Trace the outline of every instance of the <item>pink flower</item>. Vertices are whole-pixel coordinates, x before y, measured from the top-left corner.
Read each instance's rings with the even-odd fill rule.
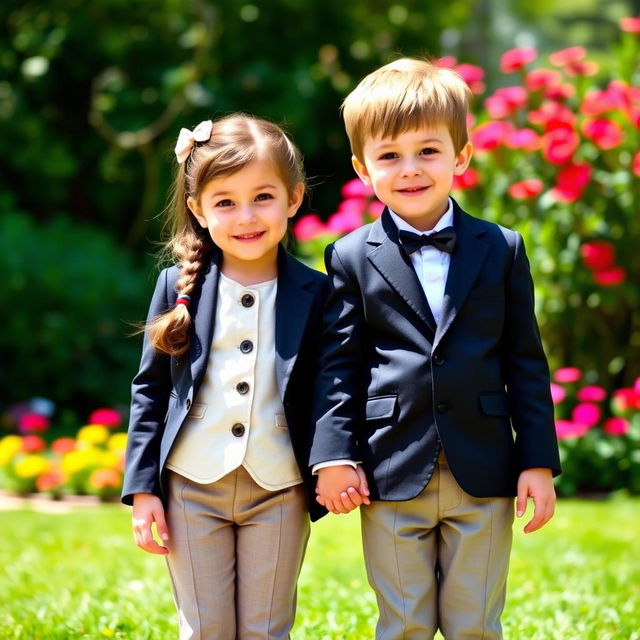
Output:
[[[592,385],[590,386],[586,386],[580,389],[577,393],[577,399],[583,402],[599,402],[603,401],[606,397],[606,392],[604,388],[596,385]]]
[[[586,50],[580,46],[575,46],[566,48],[553,53],[549,56],[550,62],[555,66],[563,67],[570,64],[583,60],[586,56]]]
[[[506,118],[527,104],[528,96],[527,90],[520,86],[515,86],[497,89],[492,96],[488,97],[485,101],[485,107],[490,116],[495,119]]]
[[[57,455],[62,456],[76,449],[76,439],[69,437],[62,437],[58,438],[51,443],[51,451]]]
[[[531,123],[543,126],[546,132],[557,128],[574,129],[576,117],[572,110],[562,103],[550,100],[545,100],[537,110],[529,111],[528,118]]]
[[[465,81],[474,94],[479,94],[483,93],[485,89],[484,78],[485,74],[484,69],[478,66],[465,63],[455,66],[455,70]]]
[[[556,405],[562,403],[566,397],[566,393],[565,389],[561,386],[552,382],[550,385],[553,404]]]
[[[567,64],[564,69],[565,73],[570,76],[578,76],[589,77],[597,74],[599,70],[599,64],[593,61],[588,61],[577,61]]]
[[[575,367],[565,367],[556,370],[553,377],[559,383],[570,383],[577,382],[581,378],[582,374],[581,370]]]
[[[528,179],[511,184],[508,189],[508,194],[515,199],[528,199],[536,196],[543,190],[543,183],[537,179]]]
[[[338,207],[337,212],[343,213],[346,212],[348,213],[363,214],[366,208],[367,199],[360,197],[349,197],[341,201]]]
[[[502,54],[500,62],[500,68],[503,73],[509,73],[522,68],[534,60],[538,54],[537,50],[530,48],[514,48]]]
[[[618,266],[614,266],[609,268],[593,272],[594,281],[601,286],[615,286],[623,283],[626,279],[626,270],[623,268]]]
[[[18,428],[21,433],[40,432],[46,431],[50,425],[49,417],[36,413],[23,413],[18,420]]]
[[[373,200],[369,203],[368,210],[369,216],[375,219],[379,218],[382,214],[385,208],[385,204],[377,200]]]
[[[580,111],[586,115],[597,116],[612,110],[616,109],[616,103],[612,95],[607,91],[603,91],[596,89],[588,91],[585,95],[580,106]]]
[[[528,89],[532,91],[539,91],[558,85],[562,82],[562,76],[558,71],[545,69],[535,69],[528,73],[525,79],[525,84]]]
[[[574,86],[566,83],[560,83],[560,84],[548,87],[544,91],[544,96],[549,99],[557,101],[562,101],[567,99],[571,97],[575,94],[575,90]]]
[[[365,198],[374,196],[373,188],[370,186],[365,184],[358,178],[354,178],[343,185],[341,189],[341,195],[346,198],[359,197]]]
[[[452,189],[461,191],[475,187],[479,184],[479,174],[473,167],[469,167],[462,175],[454,175]]]
[[[584,424],[590,427],[594,426],[599,422],[601,415],[601,410],[597,404],[584,402],[576,405],[572,413],[572,418],[574,422]]]
[[[299,219],[293,227],[293,233],[297,240],[303,242],[311,240],[324,233],[327,231],[326,226],[316,214],[308,214]]]
[[[568,420],[556,420],[555,423],[557,436],[559,440],[571,438],[581,437],[587,432],[589,428],[587,425],[580,423],[575,423]]]
[[[591,174],[591,166],[584,164],[568,164],[562,168],[558,175],[556,186],[552,190],[552,195],[557,201],[564,202],[573,202],[579,199],[590,180]]]
[[[490,121],[477,126],[471,133],[470,137],[473,145],[477,151],[490,151],[496,149],[499,145],[503,143],[509,133],[514,130],[514,126],[511,122],[497,121]]]
[[[120,426],[122,419],[119,412],[110,408],[99,408],[92,412],[89,417],[89,424],[93,424],[100,425],[112,428],[116,428]]]
[[[457,62],[457,58],[453,56],[444,56],[436,60],[436,65],[441,68],[446,68],[450,69],[456,66]]]
[[[355,208],[348,207],[343,210],[339,210],[330,216],[327,222],[327,229],[331,232],[342,234],[352,231],[363,225],[363,213]]]
[[[635,175],[639,177],[640,177],[640,151],[634,155],[632,165],[632,170],[634,174]]]
[[[634,385],[633,389],[638,395],[639,401],[640,399],[640,377],[638,377],[635,382]]]
[[[618,124],[612,121],[604,119],[586,118],[582,125],[582,131],[586,137],[593,141],[599,148],[604,150],[611,149],[621,144],[624,139],[624,133]]]
[[[512,149],[523,149],[527,151],[533,151],[539,149],[541,145],[541,139],[537,132],[529,127],[515,130],[508,134],[504,142],[505,146]]]
[[[608,268],[612,266],[614,261],[614,249],[611,243],[604,241],[595,241],[585,243],[581,246],[580,253],[585,265],[592,270],[600,270]]]
[[[640,33],[640,17],[623,17],[619,22],[620,30],[631,33]]]
[[[37,453],[42,451],[46,448],[46,444],[44,440],[40,436],[31,434],[29,435],[25,435],[22,439],[22,452],[27,453]]]
[[[630,426],[629,421],[624,418],[620,417],[613,417],[606,420],[603,426],[603,431],[608,434],[616,436],[625,435],[628,433]]]
[[[556,128],[543,134],[542,139],[542,154],[545,160],[550,163],[559,165],[564,164],[571,160],[579,145],[580,140],[578,135],[575,131],[565,128]]]

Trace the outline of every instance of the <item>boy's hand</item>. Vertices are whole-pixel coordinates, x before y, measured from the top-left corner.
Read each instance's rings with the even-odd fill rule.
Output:
[[[360,465],[355,469],[349,465],[340,465],[318,469],[318,480],[316,490],[317,496],[316,500],[334,514],[345,514],[363,504],[370,505],[368,486],[365,473]]]
[[[534,506],[534,516],[524,527],[524,533],[530,533],[539,529],[549,521],[554,513],[556,498],[551,470],[547,468],[531,468],[521,472],[518,482],[518,492],[516,506],[516,517],[522,517],[527,509],[527,501],[530,496],[533,500]]]
[[[168,528],[166,523],[163,504],[159,497],[155,495],[142,493],[134,495],[133,505],[132,522],[134,534],[134,539],[138,547],[150,553],[165,555],[169,553],[168,548],[157,543],[153,536],[152,529],[152,524],[155,523],[157,533],[161,540],[165,542],[169,539]]]

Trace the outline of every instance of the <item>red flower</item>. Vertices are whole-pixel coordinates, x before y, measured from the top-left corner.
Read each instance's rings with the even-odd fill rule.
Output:
[[[485,74],[484,69],[478,66],[465,63],[455,66],[455,70],[466,82],[474,94],[479,94],[483,93],[485,89],[484,78]]]
[[[51,451],[55,454],[61,456],[76,449],[76,439],[69,437],[62,437],[58,438],[51,443]]]
[[[537,57],[538,53],[534,48],[515,48],[505,52],[501,57],[500,64],[500,68],[503,73],[509,73],[522,68],[531,62]]]
[[[490,151],[495,149],[504,142],[508,134],[515,129],[511,122],[497,121],[490,121],[480,125],[473,130],[470,135],[471,141],[476,151]]]
[[[533,151],[539,149],[541,145],[541,139],[537,132],[530,128],[524,128],[515,130],[508,134],[504,142],[505,146],[512,149],[523,149],[527,151]]]
[[[38,432],[46,431],[50,425],[49,417],[36,413],[25,413],[20,416],[18,420],[18,428],[21,433]]]
[[[576,405],[572,413],[572,418],[574,422],[584,424],[590,427],[595,425],[599,422],[601,415],[600,407],[596,404],[587,402]]]
[[[548,100],[543,102],[539,109],[530,111],[528,117],[529,121],[533,124],[544,126],[545,131],[561,128],[574,129],[575,123],[575,113],[565,105],[555,101]]]
[[[618,266],[614,266],[609,268],[593,272],[594,281],[601,286],[615,286],[623,283],[626,279],[626,270],[623,268]]]
[[[624,139],[624,135],[622,130],[618,124],[610,120],[602,119],[586,118],[582,125],[582,131],[586,137],[593,141],[599,148],[604,150],[611,149],[622,143]]]
[[[542,149],[542,154],[545,160],[553,164],[561,165],[569,162],[572,158],[579,145],[580,140],[578,135],[574,130],[566,128],[556,128],[543,134],[541,143]]]
[[[604,388],[596,385],[592,385],[590,386],[586,386],[581,389],[577,392],[577,397],[579,401],[586,402],[599,402],[603,401],[606,397],[606,392]]]
[[[584,164],[568,164],[561,169],[558,175],[556,186],[552,191],[553,196],[557,201],[564,202],[573,202],[577,200],[581,197],[582,193],[589,182],[591,174],[591,166]]]
[[[632,167],[632,171],[636,176],[640,177],[640,152],[638,152],[634,155],[633,160]]]
[[[605,421],[603,427],[603,431],[608,434],[616,436],[625,435],[628,433],[630,425],[629,426],[629,421],[624,418],[620,417],[612,417]]]
[[[41,474],[36,480],[36,487],[38,491],[43,492],[50,491],[59,487],[66,481],[66,477],[61,471],[51,471]]]
[[[557,436],[559,440],[570,438],[581,437],[588,431],[589,427],[581,423],[576,423],[566,420],[556,420],[555,423]]]
[[[623,17],[619,22],[620,30],[631,33],[640,33],[640,17]]]
[[[581,377],[582,373],[581,370],[575,367],[566,367],[555,370],[554,379],[559,383],[572,383],[578,381]]]
[[[616,412],[624,412],[635,409],[640,409],[640,393],[634,388],[622,388],[613,392],[612,397],[612,403],[613,407]]]
[[[110,408],[100,408],[93,411],[90,415],[88,420],[90,424],[100,425],[112,428],[116,428],[120,426],[122,419],[119,412]]]
[[[553,53],[549,56],[550,62],[555,66],[563,67],[570,64],[583,60],[586,56],[586,50],[580,46],[575,46],[566,48]]]
[[[46,443],[40,436],[31,434],[32,435],[25,435],[22,439],[22,452],[27,453],[37,453],[43,451],[46,447]]]
[[[611,243],[604,241],[595,241],[584,243],[581,247],[580,252],[585,265],[592,270],[599,270],[606,269],[612,266],[614,261],[614,249]]]
[[[562,80],[562,76],[558,71],[546,69],[535,69],[528,73],[525,80],[525,84],[527,88],[533,91],[540,91],[560,84]]]
[[[297,240],[303,242],[311,240],[324,233],[327,231],[326,226],[318,216],[314,214],[310,214],[304,216],[297,221],[293,228],[293,233]]]
[[[461,175],[454,175],[452,189],[459,190],[461,191],[475,187],[479,184],[479,174],[474,168],[470,167]]]
[[[508,194],[515,199],[528,199],[536,196],[543,190],[543,183],[537,179],[527,179],[522,181],[511,184],[508,189]]]
[[[346,198],[361,197],[373,197],[374,192],[372,187],[363,183],[359,178],[355,178],[342,185],[341,192],[342,196]]]

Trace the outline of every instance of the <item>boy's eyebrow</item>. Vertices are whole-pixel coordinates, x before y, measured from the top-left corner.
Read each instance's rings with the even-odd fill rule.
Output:
[[[396,146],[398,144],[396,140],[391,140],[389,141],[382,141],[376,145],[374,142],[374,148],[379,149]],[[418,144],[427,144],[437,142],[442,142],[442,139],[438,137],[430,137],[428,138],[422,139],[418,141]]]

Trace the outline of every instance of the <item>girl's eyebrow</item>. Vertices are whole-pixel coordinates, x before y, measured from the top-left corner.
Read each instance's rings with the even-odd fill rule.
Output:
[[[233,191],[222,190],[212,193],[208,198],[211,199],[222,197],[228,197],[233,195]],[[267,182],[266,184],[258,186],[250,190],[256,192],[260,191],[264,189],[277,189],[276,185],[271,184]]]

